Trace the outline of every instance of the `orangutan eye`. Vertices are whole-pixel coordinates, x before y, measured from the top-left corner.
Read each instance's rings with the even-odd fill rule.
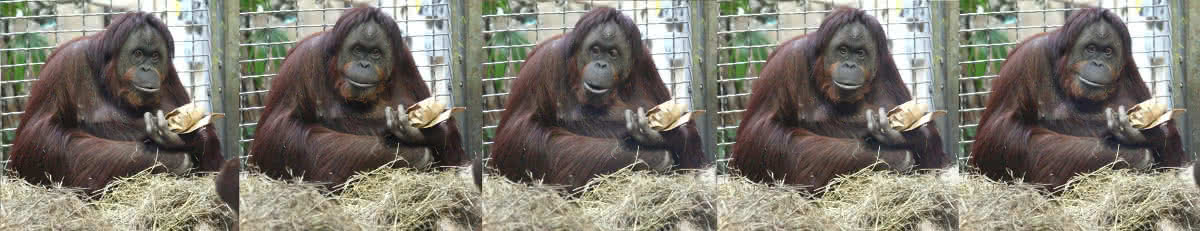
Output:
[[[382,53],[380,49],[373,49],[371,53],[371,58],[377,60],[381,58],[381,53]]]

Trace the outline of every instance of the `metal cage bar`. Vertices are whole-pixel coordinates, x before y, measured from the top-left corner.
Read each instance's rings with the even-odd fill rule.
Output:
[[[238,110],[229,113],[240,113],[239,135],[236,141],[246,152],[253,137],[255,128],[270,88],[270,82],[286,55],[286,51],[302,39],[312,34],[332,28],[343,11],[353,7],[351,2],[331,1],[293,1],[278,5],[263,5],[249,11],[245,9],[238,13],[238,33],[234,35],[242,38],[235,52],[242,54],[237,61],[239,74],[235,84],[238,88]],[[458,25],[451,23],[452,11],[458,10],[446,0],[398,0],[390,1],[379,0],[370,2],[371,6],[378,7],[395,19],[403,34],[403,41],[407,43],[420,72],[434,97],[443,102],[456,102],[450,82],[455,71],[450,64],[452,54],[457,54],[451,47],[451,35]],[[450,103],[447,107],[460,106]]]
[[[694,104],[691,95],[694,88],[692,81],[693,63],[691,56],[693,50],[690,5],[685,0],[636,0],[632,1],[557,1],[551,2],[511,1],[508,9],[485,9],[483,34],[486,41],[482,49],[487,56],[482,63],[482,108],[483,119],[482,134],[486,153],[491,143],[508,95],[508,87],[516,77],[516,68],[525,61],[525,54],[539,42],[558,34],[569,32],[578,18],[585,14],[591,7],[606,6],[618,9],[635,21],[664,81],[672,93],[672,100],[678,103]]]
[[[221,141],[221,148],[223,155],[227,158],[244,156],[241,148],[236,141],[240,136],[240,130],[238,125],[242,119],[241,113],[236,113],[238,108],[238,93],[239,85],[236,76],[238,76],[238,68],[235,68],[239,56],[237,47],[241,40],[236,22],[239,22],[238,10],[239,6],[238,2],[226,1],[221,4],[217,4],[210,9],[214,19],[213,24],[220,30],[214,30],[212,49],[212,62],[217,64],[214,73],[214,86],[210,94],[217,97],[212,104],[214,111],[225,113],[225,117],[214,122]],[[245,165],[245,159],[241,159],[242,164]]]
[[[1164,0],[1118,0],[1084,1],[1062,0],[1058,1],[1015,1],[994,6],[987,5],[994,10],[990,12],[961,13],[958,33],[961,38],[969,38],[959,45],[959,51],[969,56],[956,60],[962,71],[958,77],[960,89],[956,92],[959,102],[959,123],[957,128],[961,138],[955,142],[964,150],[959,161],[965,161],[988,96],[990,92],[990,80],[995,78],[1009,50],[1029,36],[1054,30],[1061,26],[1071,11],[1084,7],[1100,7],[1109,9],[1124,20],[1132,38],[1132,53],[1144,80],[1157,100],[1181,100],[1171,92],[1180,90],[1172,90],[1171,85],[1176,62],[1170,60],[1173,22],[1170,20],[1177,11]],[[1142,4],[1135,6],[1136,1]]]
[[[462,138],[464,150],[476,161],[483,157],[482,135],[482,79],[483,66],[475,64],[483,63],[485,59],[483,51],[484,40],[482,32],[482,21],[476,19],[482,17],[482,6],[475,1],[452,1],[452,6],[453,24],[459,25],[452,35],[453,39],[453,49],[459,51],[453,55],[454,61],[452,65],[455,72],[451,86],[455,99],[454,104],[463,106],[467,110],[455,116]]]
[[[712,47],[716,47],[718,43],[716,38],[717,26],[716,19],[720,5],[711,1],[699,1],[691,3],[691,24],[695,25],[692,29],[692,53],[697,55],[692,56],[692,93],[699,97],[693,97],[692,101],[694,110],[702,110],[706,112],[695,118],[698,130],[701,135],[705,154],[715,156],[717,148],[716,134],[717,122],[715,114],[720,108],[716,99],[717,91],[716,84],[717,76],[715,63],[718,59],[716,49],[706,49]],[[724,169],[725,162],[717,162],[716,166],[720,169]]]
[[[933,87],[933,104],[940,109],[951,109],[959,107],[959,102],[955,93],[959,91],[959,84],[958,77],[961,70],[957,62],[962,58],[957,49],[960,43],[958,34],[952,32],[957,31],[959,23],[958,13],[960,9],[959,2],[955,1],[936,1],[931,6],[932,18],[939,18],[943,20],[931,20],[933,37],[932,49],[933,56],[932,62],[934,70]],[[946,116],[936,118],[935,122],[940,133],[944,150],[946,154],[956,158],[962,157],[962,151],[957,143],[961,131],[957,128],[961,121],[957,110],[947,110]],[[956,161],[957,166],[966,166],[962,162]]]
[[[930,1],[924,0],[898,1],[872,0],[851,1],[816,1],[780,2],[757,5],[758,1],[750,1],[750,5],[743,6],[731,1],[719,1],[722,10],[714,23],[719,23],[716,38],[719,42],[713,46],[718,54],[716,84],[719,110],[711,114],[718,119],[716,156],[720,159],[728,158],[735,140],[736,132],[750,94],[751,86],[765,62],[766,56],[778,44],[794,37],[815,31],[824,17],[834,9],[835,4],[859,8],[876,17],[883,27],[890,43],[889,47],[906,86],[916,100],[933,103],[936,94],[940,94],[932,88],[935,70],[931,69],[933,30],[941,29],[930,26]]]
[[[209,52],[215,33],[210,21],[214,19],[207,0],[147,0],[129,1],[99,0],[86,2],[17,0],[3,2],[18,9],[18,15],[0,15],[0,36],[7,39],[0,49],[0,167],[6,162],[24,106],[28,103],[29,92],[47,58],[57,46],[77,38],[102,32],[115,16],[132,11],[142,11],[156,15],[166,25],[174,41],[175,48],[172,63],[193,102],[209,107],[219,103],[217,98],[210,99],[210,87],[214,81],[210,69],[214,66]],[[211,111],[219,112],[218,108],[210,108]]]
[[[1200,65],[1196,65],[1196,60],[1200,55],[1200,40],[1196,39],[1195,35],[1200,34],[1200,16],[1194,15],[1200,12],[1200,3],[1195,1],[1179,0],[1173,0],[1169,2],[1172,13],[1170,20],[1174,23],[1170,33],[1175,38],[1171,42],[1172,58],[1171,63],[1178,64],[1172,67],[1171,97],[1178,100],[1173,100],[1172,105],[1176,108],[1188,108],[1178,128],[1183,139],[1185,152],[1192,154],[1195,162],[1200,156],[1200,130],[1200,88]]]

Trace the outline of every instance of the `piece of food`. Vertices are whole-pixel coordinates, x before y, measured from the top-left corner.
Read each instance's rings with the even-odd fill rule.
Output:
[[[454,112],[465,110],[463,107],[456,107],[446,110],[445,104],[440,102],[436,101],[434,97],[429,97],[407,108],[410,124],[415,127],[420,128],[429,128],[449,119]]]
[[[178,107],[166,114],[168,127],[172,132],[183,134],[194,132],[200,128],[209,124],[216,118],[221,118],[225,115],[222,113],[210,113],[204,108],[195,103],[190,103],[179,107]]]
[[[1129,109],[1126,113],[1129,115],[1130,123],[1133,127],[1144,130],[1156,127],[1169,121],[1175,115],[1185,111],[1184,109],[1170,109],[1168,104],[1158,103],[1151,99],[1138,104]]]
[[[656,106],[647,111],[647,117],[650,127],[658,131],[668,131],[687,123],[694,114],[703,113],[703,110],[689,111],[688,105],[682,104],[678,104],[670,102],[667,102]]]
[[[947,112],[940,110],[929,112],[930,105],[917,103],[913,100],[900,105],[888,111],[888,116],[891,128],[901,131],[908,131],[916,129],[930,122],[937,117],[945,114]]]

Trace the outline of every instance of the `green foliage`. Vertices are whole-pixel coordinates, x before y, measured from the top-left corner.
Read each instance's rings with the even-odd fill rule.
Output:
[[[767,45],[771,45],[772,43],[763,32],[755,31],[734,33],[728,45],[729,47],[752,47],[750,48],[741,48],[732,50],[732,56],[730,62],[738,63],[729,67],[729,79],[738,79],[748,77],[752,67],[754,73],[760,72],[765,63],[761,62],[766,60],[769,54]],[[739,92],[746,87],[742,81],[734,82]]]
[[[742,9],[747,10],[750,8],[749,0],[732,0],[728,1],[723,1],[719,3],[720,7],[719,14],[723,16],[728,15],[733,15],[738,14],[738,9]]]
[[[763,31],[746,31],[730,34],[723,47],[747,47],[725,50],[721,50],[722,63],[734,63],[731,65],[722,67],[723,79],[742,79],[748,77],[753,73],[760,73],[770,52],[770,45],[774,44]],[[752,11],[749,0],[720,1],[719,14],[723,16],[734,15]],[[731,129],[718,132],[719,142],[729,142],[735,139],[737,131]],[[731,81],[735,88],[733,93],[749,92],[748,81]],[[717,151],[718,158],[724,158],[726,154],[731,153],[731,146],[720,146]],[[728,25],[730,19],[726,18],[721,21]],[[720,171],[724,172],[724,166],[720,166]],[[732,107],[727,105],[722,107]]]
[[[990,45],[981,47],[969,47],[965,48],[966,56],[968,61],[979,61],[993,59],[1005,59],[1009,48],[1005,45]],[[971,34],[967,44],[970,45],[995,44],[1010,43],[1006,33],[1000,31],[988,30],[983,31],[977,31]],[[974,77],[987,75],[991,72],[998,71],[1003,62],[994,61],[992,62],[967,63],[965,68],[967,76]],[[991,70],[987,66],[992,66]],[[981,84],[976,87],[982,87]]]
[[[979,6],[988,7],[988,0],[960,0],[960,13],[975,13]]]
[[[4,49],[30,49],[28,50],[10,50],[3,53],[5,60],[5,65],[14,65],[4,69],[4,81],[23,80],[29,78],[34,78],[40,73],[41,65],[46,61],[48,54],[48,49],[51,45],[46,37],[40,34],[34,33],[19,33],[11,36],[9,42],[5,45]],[[15,84],[13,87],[16,92],[22,92],[22,84]]]
[[[1003,60],[1007,58],[1010,45],[989,45],[993,44],[1006,44],[1011,42],[1006,32],[994,30],[981,30],[964,34],[966,47],[960,49],[968,63],[962,65],[964,77],[978,77],[997,74],[1004,62],[1000,61],[987,61],[990,60]],[[985,0],[960,0],[960,13],[975,13],[992,12],[996,10]],[[961,84],[971,84],[978,92],[986,89],[985,83],[989,80],[980,78],[970,79]],[[976,136],[977,127],[963,128],[962,134],[965,139],[972,139]],[[1016,16],[1012,14],[996,14],[996,19],[1004,23],[1013,22]],[[962,22],[968,25],[968,28],[980,26],[978,22],[973,22],[970,17],[965,17]],[[980,105],[965,105],[969,107],[982,106]]]
[[[29,3],[25,2],[0,2],[0,17],[16,17],[19,11],[23,15],[30,15],[31,13],[29,7]]]
[[[769,54],[769,50],[767,46],[774,43],[768,38],[765,33],[758,31],[746,31],[732,34],[725,45],[727,47],[753,47],[733,49],[728,53],[724,54],[728,57],[727,63],[738,63],[728,67],[728,75],[725,79],[737,79],[744,78],[752,72],[756,73],[762,69],[763,65],[760,61],[765,61]],[[720,2],[720,10],[719,14],[723,16],[730,15],[734,15],[744,12],[750,11],[750,4],[749,0],[733,0]],[[739,92],[746,87],[743,82],[735,82],[737,88]],[[725,23],[730,23],[727,19],[723,19]]]
[[[241,0],[239,8],[240,12],[255,12],[259,6],[263,6],[265,8],[270,9],[270,0]]]
[[[254,60],[244,64],[241,75],[258,76],[277,72],[291,46],[285,43],[292,41],[283,30],[275,28],[265,28],[242,33],[247,44],[262,44],[247,47],[241,50],[241,56],[245,60]],[[240,0],[239,12],[256,12],[260,7],[264,10],[274,10],[279,7],[271,4],[271,0]],[[266,78],[252,78],[252,90],[267,90]],[[247,126],[240,129],[244,137],[254,137],[256,126]],[[243,149],[248,152],[248,143],[240,143]],[[291,15],[296,13],[282,13],[286,15]],[[251,106],[262,106],[260,105],[247,105]],[[249,21],[248,17],[244,20]]]
[[[486,77],[491,78],[496,78],[505,76],[509,76],[510,73],[514,74],[520,71],[523,61],[528,58],[529,46],[535,43],[525,37],[521,32],[513,31],[500,31],[489,34],[484,46],[491,47],[502,47],[485,49],[487,53],[487,58],[486,62],[495,64],[486,65]],[[516,12],[511,9],[512,5],[509,0],[487,0],[483,2],[483,15],[496,15],[502,12],[509,13]],[[495,92],[508,92],[508,81],[490,81]],[[527,24],[536,24],[536,17],[525,16],[525,18],[514,16],[513,19],[521,21]],[[495,135],[495,129],[485,129],[481,132],[485,140],[492,140]],[[486,18],[486,20],[492,20],[497,18]],[[490,21],[484,23],[490,26]]]
[[[483,10],[482,15],[494,15],[499,14],[499,10],[503,9],[506,12],[511,12],[509,5],[509,0],[484,0],[483,3]]]
[[[282,58],[286,57],[287,51],[290,48],[286,45],[282,44],[290,40],[284,31],[274,28],[268,28],[255,31],[251,34],[249,42],[255,44],[269,44],[267,45],[258,45],[249,47],[246,51],[248,55],[243,55],[247,58],[254,61],[247,64],[244,74],[251,75],[260,75],[270,73],[277,71],[282,62]],[[261,79],[255,79],[256,87],[262,87]]]
[[[245,65],[242,71],[244,75],[262,75],[277,72],[282,64],[283,59],[286,55],[290,47],[282,43],[289,42],[289,39],[284,31],[274,28],[268,28],[252,32],[249,39],[249,43],[256,44],[267,44],[247,47],[243,52],[242,56],[250,60],[254,60]],[[252,78],[253,89],[260,90],[264,90],[268,88],[265,86],[266,78]],[[243,130],[243,137],[253,137],[255,132],[255,127],[245,127]]]
[[[493,33],[491,38],[486,42],[486,46],[492,47],[499,46],[503,46],[506,48],[493,48],[487,50],[488,56],[488,62],[497,62],[526,60],[529,48],[525,46],[533,43],[524,37],[520,32],[508,31]],[[493,64],[488,67],[489,77],[496,77],[505,76],[508,72],[509,65],[513,65],[513,73],[519,72],[521,65],[520,63],[502,63],[500,64]]]
[[[2,70],[5,81],[22,80],[27,79],[27,77],[36,77],[40,72],[41,63],[46,61],[48,54],[48,47],[52,46],[46,37],[40,34],[34,33],[17,33],[8,37],[4,47],[7,50],[0,54],[4,56],[5,65],[14,65]],[[28,2],[5,2],[0,4],[0,17],[15,17],[19,13],[23,15],[31,15]],[[13,87],[16,92],[21,93],[23,84],[15,84]],[[14,21],[2,25],[6,26]],[[7,33],[7,27],[3,30]]]
[[[494,47],[505,47],[499,48],[487,49],[487,62],[491,63],[513,61],[525,60],[529,49],[527,46],[533,44],[519,32],[511,31],[503,31],[492,33],[485,46]],[[512,73],[517,73],[520,71],[521,63],[500,63],[487,66],[488,77],[496,77],[507,76],[511,64],[512,68]],[[495,15],[501,12],[511,12],[509,1],[505,0],[488,0],[483,3],[483,15]],[[506,88],[502,81],[493,81],[494,86],[497,90]]]

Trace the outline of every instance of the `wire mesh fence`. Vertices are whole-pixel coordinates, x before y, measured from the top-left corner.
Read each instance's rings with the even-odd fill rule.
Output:
[[[484,151],[489,150],[509,92],[509,86],[515,78],[528,53],[537,43],[556,35],[570,32],[576,21],[594,7],[605,6],[617,9],[634,20],[642,34],[643,41],[649,49],[659,73],[672,95],[674,103],[691,104],[691,45],[688,2],[683,0],[594,1],[551,1],[514,0],[510,1],[485,1],[483,14],[485,42],[483,49],[485,53],[483,84],[483,121]]]
[[[241,37],[239,67],[240,75],[239,110],[242,120],[239,125],[241,137],[238,141],[245,153],[249,153],[248,145],[253,138],[257,122],[262,111],[271,82],[289,49],[302,39],[314,33],[332,29],[342,12],[355,6],[352,1],[279,1],[255,0],[248,4],[243,1],[239,15],[242,21],[238,24]],[[449,19],[452,13],[448,0],[397,0],[393,1],[371,1],[369,5],[379,8],[395,19],[403,35],[403,40],[410,49],[415,62],[422,77],[437,100],[447,103],[447,107],[453,107],[450,80],[452,70],[448,62],[451,53],[450,38],[451,24]]]
[[[211,33],[208,0],[95,0],[91,1],[5,1],[0,4],[0,157],[0,161],[6,161],[21,115],[27,103],[31,88],[47,59],[56,47],[79,37],[98,34],[118,15],[132,11],[148,12],[154,14],[166,25],[174,41],[175,50],[172,63],[193,102],[200,103],[204,108],[209,108],[210,64],[209,49]]]
[[[1138,70],[1156,100],[1166,103],[1170,103],[1171,64],[1169,56],[1171,47],[1170,26],[1170,8],[1166,0],[1114,0],[1092,1],[1010,1],[977,6],[978,11],[974,13],[962,13],[959,33],[963,39],[958,49],[966,56],[957,63],[963,68],[959,79],[960,89],[958,93],[961,123],[958,127],[962,134],[957,142],[963,153],[960,161],[964,161],[976,134],[976,130],[991,88],[990,80],[996,78],[1008,52],[1022,40],[1036,34],[1055,30],[1062,25],[1073,10],[1085,7],[1100,7],[1109,9],[1123,19],[1131,34],[1131,52],[1138,66]]]
[[[330,29],[343,11],[358,2],[381,8],[397,21],[423,78],[440,102],[458,102],[452,84],[465,84],[454,79],[453,54],[481,51],[482,66],[481,76],[469,76],[482,84],[481,109],[482,121],[471,125],[467,131],[482,133],[483,150],[488,150],[505,104],[510,86],[531,48],[553,36],[571,31],[577,19],[594,7],[606,6],[619,9],[634,20],[675,103],[693,104],[693,77],[702,78],[704,73],[693,75],[697,64],[714,65],[715,83],[715,103],[709,103],[707,116],[713,116],[715,123],[716,150],[710,150],[721,164],[730,152],[751,87],[776,44],[816,30],[822,19],[838,5],[861,8],[878,19],[889,39],[889,47],[907,88],[921,102],[933,103],[939,99],[957,99],[957,109],[934,105],[940,110],[958,110],[959,123],[948,126],[962,135],[953,138],[963,158],[972,141],[991,83],[1009,50],[1024,38],[1058,28],[1074,9],[1093,6],[1108,8],[1124,19],[1132,35],[1133,56],[1156,99],[1165,101],[1182,100],[1172,97],[1172,68],[1171,8],[1166,0],[1093,0],[989,1],[962,7],[976,12],[959,12],[958,30],[931,27],[931,4],[942,4],[932,0],[861,0],[793,1],[731,0],[700,3],[676,0],[592,1],[487,0],[471,7],[482,5],[482,43],[470,42],[459,52],[451,43],[464,39],[451,36],[462,4],[445,0],[309,1],[287,0],[241,0],[234,20],[210,17],[209,0],[127,0],[49,1],[17,0],[0,2],[0,153],[7,154],[32,84],[46,58],[56,46],[78,37],[99,33],[115,15],[134,10],[152,12],[167,24],[175,42],[174,64],[194,101],[207,105],[210,100],[210,36],[214,20],[229,20],[238,33],[223,36],[237,38],[236,61],[227,65],[241,75],[227,78],[237,86],[236,110],[217,112],[240,113],[235,144],[245,148],[251,140],[272,79],[291,46],[308,35]],[[942,52],[959,52],[946,65],[958,65],[961,71],[946,77],[934,60]],[[717,7],[716,18],[694,26],[691,6]],[[957,49],[939,50],[931,38],[935,31],[958,37]],[[716,50],[693,54],[693,28],[698,28],[713,46],[700,48]],[[957,80],[957,92],[935,89],[936,80]],[[692,58],[715,61],[697,63]]]
[[[932,97],[935,93],[931,87],[932,73],[930,66],[931,54],[931,33],[929,0],[877,1],[866,0],[852,1],[799,1],[791,2],[777,1],[735,1],[720,1],[717,31],[718,46],[717,81],[719,110],[716,117],[718,126],[716,130],[717,157],[721,165],[729,155],[735,141],[737,129],[750,97],[752,85],[766,62],[767,55],[780,43],[797,36],[816,31],[824,17],[838,6],[850,6],[866,11],[880,22],[887,36],[891,52],[907,88],[917,101],[932,104]]]

